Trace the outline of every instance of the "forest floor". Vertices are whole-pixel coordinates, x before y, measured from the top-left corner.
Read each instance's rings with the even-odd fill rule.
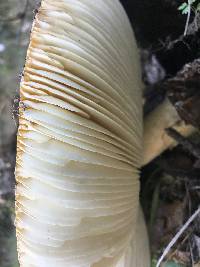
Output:
[[[163,266],[167,267],[180,266],[199,266],[200,262],[200,212],[198,212],[193,220],[193,215],[199,206],[200,200],[200,183],[199,179],[200,173],[200,138],[198,130],[193,136],[186,139],[172,130],[167,132],[177,141],[178,146],[172,150],[168,150],[153,161],[149,165],[144,167],[142,171],[142,186],[141,199],[146,217],[150,238],[152,257],[152,266],[155,266],[164,249],[168,247]],[[182,1],[163,1],[159,8],[159,13],[152,9],[152,5],[146,12],[149,13],[154,12],[154,21],[162,21],[157,30],[155,25],[154,31],[150,34],[152,27],[150,21],[146,30],[149,34],[145,41],[143,34],[140,39],[140,35],[144,25],[138,24],[138,31],[136,35],[142,45],[145,44],[142,50],[143,79],[146,86],[144,96],[145,94],[146,102],[144,109],[145,116],[160,104],[167,95],[175,107],[179,115],[186,124],[194,126],[197,131],[200,126],[200,32],[200,13],[192,13],[186,35],[183,34],[185,25],[183,19],[187,18],[177,11]],[[185,227],[189,219],[193,221],[186,227]],[[157,3],[161,1],[153,1],[154,5]],[[180,234],[179,238],[175,237]],[[169,245],[173,242],[173,246]]]

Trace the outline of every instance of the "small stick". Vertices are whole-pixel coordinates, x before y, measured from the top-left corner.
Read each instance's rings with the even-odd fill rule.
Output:
[[[174,237],[165,249],[156,266],[157,267],[159,267],[165,257],[169,252],[173,245],[175,244],[182,234],[188,227],[196,218],[199,215],[200,211],[200,206],[194,213],[186,222]]]
[[[200,150],[198,146],[197,148],[197,145],[187,139],[187,138],[183,136],[177,131],[173,128],[169,128],[165,129],[165,130],[169,136],[173,138],[175,140],[185,148],[193,155],[199,159],[200,159]]]
[[[189,24],[191,13],[191,0],[188,0],[188,11],[186,23],[184,32],[184,36],[188,35],[187,34]]]

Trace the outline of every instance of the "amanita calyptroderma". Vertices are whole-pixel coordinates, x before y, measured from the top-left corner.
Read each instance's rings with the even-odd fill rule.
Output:
[[[142,164],[142,117],[141,80],[138,53],[133,33],[127,17],[118,0],[43,0],[33,26],[20,92],[21,100],[17,149],[17,157],[16,176],[18,185],[16,191],[16,219],[19,261],[22,267],[149,267],[148,243],[142,214],[139,210],[139,169]],[[153,141],[147,134],[144,141],[148,155],[144,155],[143,163],[147,162],[163,149],[164,138],[153,151],[152,146]],[[155,126],[148,120],[146,124],[152,137],[157,135],[161,141],[163,128],[154,135]],[[172,116],[175,124],[177,120],[176,116]]]

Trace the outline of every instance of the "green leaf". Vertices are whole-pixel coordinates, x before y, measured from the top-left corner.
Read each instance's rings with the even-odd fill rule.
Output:
[[[190,10],[190,6],[188,5],[183,11],[182,9],[182,14],[188,14],[189,10]]]
[[[187,7],[188,7],[188,3],[185,2],[181,4],[178,8],[178,10],[182,11],[183,10]]]

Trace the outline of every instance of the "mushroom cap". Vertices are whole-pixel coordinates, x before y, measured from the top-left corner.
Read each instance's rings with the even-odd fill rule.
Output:
[[[142,141],[142,119],[141,76],[138,52],[133,32],[126,14],[118,0],[43,0],[34,21],[23,76],[20,87],[21,106],[20,110],[17,143],[16,176],[17,183],[16,194],[16,218],[18,253],[21,267],[115,267],[122,258],[133,238],[137,219],[139,194],[139,169],[141,165]]]

